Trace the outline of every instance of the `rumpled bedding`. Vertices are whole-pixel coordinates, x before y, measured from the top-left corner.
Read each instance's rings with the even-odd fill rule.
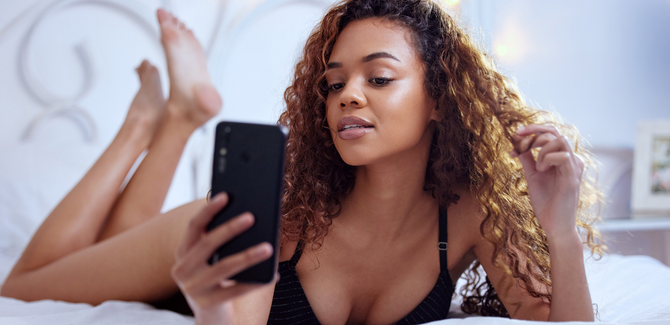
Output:
[[[645,256],[632,256],[608,255],[597,262],[585,251],[585,259],[587,274],[598,322],[606,324],[636,324],[645,325],[670,324],[670,268],[652,258]],[[85,304],[48,300],[33,302],[25,302],[10,298],[0,297],[0,324],[47,324],[62,325],[87,324],[193,324],[195,319],[169,311],[156,309],[150,305],[138,302],[109,301],[97,306]],[[450,315],[456,318],[429,323],[447,325],[457,324],[516,325],[531,325],[544,323],[491,317],[467,317],[459,309],[457,303],[452,303]],[[0,275],[3,280],[17,258],[0,254]],[[460,280],[457,287],[464,283]]]

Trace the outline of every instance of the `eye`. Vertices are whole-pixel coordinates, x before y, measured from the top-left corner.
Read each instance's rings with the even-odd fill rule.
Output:
[[[369,78],[369,82],[374,85],[377,86],[383,86],[387,85],[393,81],[393,79],[392,78],[376,77],[375,77],[370,79]]]
[[[327,86],[327,90],[330,92],[331,91],[338,91],[344,88],[345,83],[335,83]]]

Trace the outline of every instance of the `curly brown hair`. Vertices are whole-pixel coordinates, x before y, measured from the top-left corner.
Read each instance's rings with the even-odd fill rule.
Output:
[[[439,200],[440,208],[445,209],[460,200],[452,189],[465,186],[479,202],[485,216],[480,227],[480,235],[495,246],[492,263],[522,282],[530,295],[551,303],[550,263],[547,239],[531,208],[522,166],[507,153],[512,149],[512,136],[520,126],[531,124],[550,124],[556,126],[574,145],[574,150],[585,162],[588,170],[594,166],[594,161],[575,129],[561,123],[551,114],[528,107],[512,82],[498,72],[492,59],[482,51],[436,0],[349,0],[332,7],[309,37],[296,68],[292,84],[285,92],[286,109],[278,121],[289,128],[286,151],[286,173],[284,187],[282,219],[282,243],[301,240],[314,250],[319,248],[334,218],[339,214],[342,199],[352,190],[355,180],[355,168],[346,164],[336,150],[326,120],[327,87],[324,75],[331,52],[340,32],[352,21],[375,17],[389,20],[408,29],[425,66],[425,86],[429,95],[436,100],[440,118],[434,130],[424,186]],[[461,291],[463,298],[462,308],[465,312],[486,315],[509,316],[488,279],[480,282],[479,262],[475,262],[465,275],[467,283]],[[577,221],[586,236],[586,243],[593,253],[601,255],[603,247],[595,241],[599,235],[591,226],[597,216],[589,207],[601,197],[594,180],[587,171],[581,185]]]

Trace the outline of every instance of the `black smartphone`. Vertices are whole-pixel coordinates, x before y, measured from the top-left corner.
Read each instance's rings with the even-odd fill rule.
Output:
[[[250,229],[218,248],[209,260],[209,264],[214,264],[225,257],[237,253],[262,242],[269,242],[274,248],[272,257],[235,275],[231,279],[242,282],[267,283],[273,280],[276,270],[277,261],[282,188],[284,171],[284,151],[286,134],[280,126],[228,122],[220,122],[216,129],[211,192],[212,197],[221,192],[227,192],[230,201],[213,219],[207,226],[207,232],[244,212],[251,212],[255,218],[255,223]]]

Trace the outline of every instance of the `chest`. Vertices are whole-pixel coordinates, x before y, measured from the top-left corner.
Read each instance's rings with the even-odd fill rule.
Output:
[[[302,255],[296,269],[300,283],[313,312],[322,324],[393,324],[410,314],[431,295],[436,292],[444,292],[444,274],[442,278],[442,291],[436,288],[441,273],[439,253],[436,236],[415,247],[388,249],[378,249],[357,251],[325,247],[317,253],[307,252]],[[439,302],[446,301],[438,307],[446,313],[449,307],[450,293],[446,297],[441,297]],[[456,265],[463,254],[448,254],[448,264]]]

